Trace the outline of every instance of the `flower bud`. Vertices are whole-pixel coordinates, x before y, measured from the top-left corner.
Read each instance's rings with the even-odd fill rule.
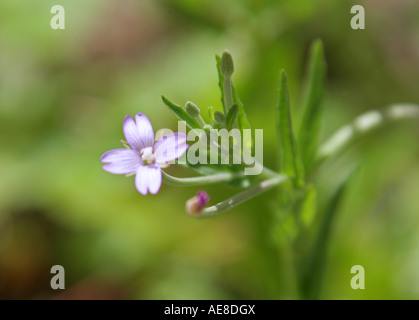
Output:
[[[199,216],[209,201],[209,197],[207,193],[204,191],[199,191],[196,196],[195,196],[187,201],[185,207],[186,212],[191,216]]]
[[[199,107],[192,102],[191,101],[187,101],[185,107],[186,110],[189,115],[194,118],[199,116],[200,115],[200,111]]]
[[[234,65],[232,57],[228,51],[226,49],[222,55],[220,68],[221,70],[221,74],[226,78],[231,78],[232,75],[234,71]]]

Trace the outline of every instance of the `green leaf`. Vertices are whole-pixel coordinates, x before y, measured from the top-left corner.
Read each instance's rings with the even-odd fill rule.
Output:
[[[320,40],[316,40],[313,44],[311,48],[310,62],[308,67],[305,99],[304,102],[304,114],[299,133],[299,144],[301,148],[301,153],[304,165],[307,171],[312,168],[316,156],[318,145],[318,138],[321,125],[321,115],[322,111],[321,104],[323,98],[326,75],[326,62],[325,62],[323,45]]]
[[[214,120],[214,107],[210,106],[209,108],[208,106],[208,114],[210,119],[210,123],[212,123]]]
[[[214,123],[217,127],[221,128],[225,128],[225,116],[222,112],[218,111],[215,111],[214,114]]]
[[[309,185],[307,188],[305,195],[302,201],[300,212],[300,218],[303,225],[307,227],[311,226],[314,220],[315,216],[317,212],[317,194],[316,189],[313,185]]]
[[[331,232],[339,210],[342,201],[349,184],[354,174],[357,170],[357,167],[349,174],[339,186],[326,205],[315,243],[314,242],[314,247],[310,252],[308,259],[304,265],[303,274],[302,291],[305,299],[316,299],[318,298],[323,280],[327,257],[328,248],[331,236]]]
[[[251,126],[244,109],[244,106],[238,95],[234,86],[232,84],[233,100],[236,105],[237,103],[238,109],[239,107],[237,121],[238,127],[241,131],[245,129],[251,129]]]
[[[165,104],[174,112],[179,119],[185,121],[186,123],[190,128],[195,129],[200,128],[199,123],[194,118],[189,115],[183,107],[172,102],[164,96],[162,96],[162,99]]]
[[[294,178],[298,186],[304,185],[304,168],[300,157],[298,145],[293,132],[289,98],[287,79],[286,73],[282,69],[280,77],[279,102],[277,106],[277,130],[281,153],[281,171],[286,174]]]
[[[238,128],[242,133],[244,129],[251,129],[251,126],[245,113],[243,104],[238,95],[234,86],[232,84],[233,102],[238,106],[237,125]],[[244,135],[242,135],[243,143],[243,148],[246,148],[247,151],[250,152],[253,150],[254,144],[254,136],[252,135],[251,139],[245,139]]]
[[[233,127],[237,117],[238,113],[238,106],[237,104],[233,104],[233,105],[229,110],[226,116],[225,123],[226,121],[226,129],[230,131]]]
[[[221,101],[223,108],[224,114],[226,111],[226,110],[224,102],[224,78],[221,72],[221,58],[217,53],[216,57],[216,61],[218,76],[219,80],[218,84],[220,89],[221,95]]]
[[[276,232],[278,238],[279,244],[286,245],[288,245],[294,241],[298,235],[299,231],[298,226],[296,222],[295,215],[291,212],[284,212],[283,215],[280,220],[277,224],[278,228]]]

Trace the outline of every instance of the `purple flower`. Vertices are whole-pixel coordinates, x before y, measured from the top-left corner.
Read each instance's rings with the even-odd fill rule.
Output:
[[[168,162],[176,159],[183,155],[189,146],[186,144],[187,138],[187,134],[180,132],[172,133],[164,136],[156,142],[154,140],[154,134],[152,126],[148,118],[143,113],[137,113],[134,120],[130,115],[126,116],[123,123],[123,130],[126,140],[132,149],[125,148],[115,149],[105,152],[99,160],[103,163],[107,163],[102,167],[106,171],[115,174],[136,174],[135,179],[135,184],[137,189],[141,194],[146,195],[148,191],[152,194],[156,194],[160,189],[162,181],[162,176],[160,166],[166,166]]]

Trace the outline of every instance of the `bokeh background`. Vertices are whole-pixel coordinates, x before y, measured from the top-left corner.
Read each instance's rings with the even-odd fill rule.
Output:
[[[171,0],[55,0],[1,0],[0,5],[0,299],[297,299],[290,256],[285,249],[278,250],[271,234],[271,209],[275,201],[274,190],[213,219],[199,221],[189,218],[184,211],[185,201],[196,193],[197,188],[179,188],[164,185],[158,195],[142,196],[135,190],[133,178],[112,175],[102,171],[99,157],[104,151],[118,147],[122,135],[122,121],[126,114],[146,113],[155,127],[177,129],[177,118],[161,103],[161,93],[181,105],[190,99],[203,108],[220,105],[214,55],[228,48],[235,60],[236,71],[233,78],[253,127],[264,129],[264,164],[276,168],[274,107],[276,103],[279,70],[284,67],[289,76],[291,101],[296,119],[301,112],[301,95],[309,47],[313,39],[322,38],[329,69],[322,136],[326,137],[361,112],[399,102],[419,102],[419,4],[416,0],[300,1],[248,0],[243,1]],[[407,121],[387,127],[365,137],[343,155],[324,164],[317,176],[320,204],[334,189],[345,171],[357,164],[361,165],[334,227],[322,299],[419,299],[419,124]],[[50,267],[57,264],[65,266],[66,289],[58,292],[50,288]],[[350,9],[353,4],[365,5],[367,30],[352,30]],[[366,273],[366,290],[352,290],[350,269],[353,265],[363,265]],[[55,4],[64,5],[66,30],[52,30],[50,8]],[[215,204],[238,191],[224,184],[206,188]],[[172,173],[182,177],[195,174],[183,168],[171,168]]]

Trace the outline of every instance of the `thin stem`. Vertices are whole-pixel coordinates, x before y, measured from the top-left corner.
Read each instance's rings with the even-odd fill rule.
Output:
[[[205,127],[207,124],[204,120],[201,115],[199,115],[196,117],[195,118],[200,126],[201,128],[205,128]]]
[[[172,176],[168,174],[162,170],[162,177],[164,182],[170,185],[177,186],[197,186],[216,183],[221,182],[229,181],[236,178],[244,176],[242,173],[227,173],[229,172],[205,176],[185,178],[180,178]]]
[[[405,119],[419,118],[419,105],[411,104],[396,104],[384,110],[375,110],[367,112],[359,116],[351,123],[342,127],[334,134],[322,145],[320,146],[317,158],[317,164],[319,164],[340,151],[346,147],[358,137],[371,131],[389,122]]]
[[[264,192],[285,181],[289,180],[289,177],[285,175],[281,175],[277,174],[276,176],[270,179],[264,181],[242,192],[237,194],[232,197],[213,206],[206,208],[202,212],[197,218],[207,218],[215,216],[235,207],[236,206]]]

